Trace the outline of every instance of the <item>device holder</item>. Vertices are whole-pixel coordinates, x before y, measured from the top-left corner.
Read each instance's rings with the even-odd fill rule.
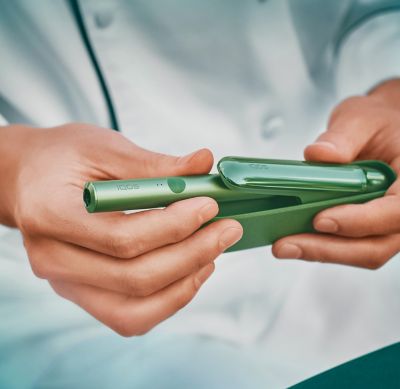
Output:
[[[259,194],[263,193],[268,197],[232,202],[221,202],[219,214],[211,222],[229,217],[238,221],[243,227],[243,238],[226,251],[235,251],[272,244],[277,240],[283,237],[294,234],[316,232],[313,227],[313,220],[317,213],[328,208],[344,204],[355,204],[369,201],[384,195],[387,189],[396,179],[396,174],[390,166],[380,161],[359,161],[346,165],[315,164],[296,161],[258,160],[243,158],[227,157],[220,160],[218,164],[218,170],[225,185],[233,190],[250,191]],[[370,170],[370,185],[351,171],[351,167],[363,169],[367,177]],[[279,171],[265,174],[264,162],[281,164]],[[301,171],[302,166],[307,168],[315,166],[320,171],[309,171],[306,177],[302,176]],[[290,166],[289,175],[281,170],[281,166],[288,166],[288,162]],[[374,183],[374,175],[381,174],[381,180]],[[348,174],[343,174],[343,166],[350,167]],[[259,170],[259,175],[255,174],[254,170]],[[242,163],[243,169],[238,168]]]

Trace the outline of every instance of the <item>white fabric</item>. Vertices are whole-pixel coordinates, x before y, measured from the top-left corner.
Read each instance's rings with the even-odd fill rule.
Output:
[[[344,38],[339,50],[337,61],[336,82],[337,92],[339,97],[346,97],[354,93],[367,92],[383,80],[398,77],[400,66],[400,6],[397,11],[387,12],[383,12],[369,18],[359,26],[348,33]]]
[[[8,123],[4,117],[0,114],[0,126],[4,126],[8,124]]]
[[[398,31],[398,18],[395,12],[382,15],[379,24],[368,18],[368,30],[361,34],[366,25],[362,24],[349,32],[338,52],[339,57],[328,60],[326,75],[335,75],[336,85],[333,89],[323,87],[324,83],[314,79],[300,42],[294,11],[285,0],[264,2],[160,1],[111,2],[88,0],[81,3],[87,25],[115,101],[123,133],[137,143],[150,149],[175,154],[183,154],[205,146],[213,150],[216,160],[225,155],[302,159],[302,149],[323,130],[330,110],[339,101],[334,89],[342,98],[348,93],[363,93],[369,82],[395,75],[400,44],[399,34],[386,31]],[[217,261],[217,270],[190,305],[146,336],[202,336],[217,344],[228,344],[246,354],[256,355],[260,370],[266,374],[268,383],[281,388],[351,358],[399,340],[400,330],[400,307],[398,303],[400,267],[397,257],[377,272],[344,267],[273,259],[269,248],[261,248],[224,255]],[[91,328],[95,331],[103,331],[85,313],[56,297],[43,281],[33,280],[27,264],[16,232],[10,231],[1,238],[0,307],[7,307],[10,325],[0,329],[16,342],[22,333],[46,337],[51,329],[62,337],[64,328]],[[67,119],[59,100],[60,111],[54,116],[44,109],[36,112],[37,121],[45,124]],[[369,37],[368,51],[357,51],[357,66],[352,65],[353,48]],[[36,313],[38,306],[31,301],[36,292],[42,295],[35,300],[53,308]],[[93,111],[101,113],[97,123],[103,123],[106,114],[98,100]],[[53,27],[48,23],[43,26],[44,35],[51,40]],[[361,74],[368,74],[367,81],[359,79],[358,67],[370,68]],[[378,46],[382,57],[378,62],[371,60]],[[19,311],[34,318],[28,326]],[[330,21],[333,27],[342,25],[339,17]],[[76,79],[81,80],[79,71],[70,64]],[[14,295],[18,295],[18,306],[13,303]],[[336,45],[334,40],[325,44],[330,47]],[[9,85],[13,97],[18,94]],[[84,59],[80,51],[75,58]],[[18,267],[12,262],[19,257]],[[350,85],[351,78],[359,81]],[[107,363],[100,370],[107,371]]]
[[[50,1],[32,2],[24,0],[17,0],[10,2],[4,1],[0,2],[0,54],[1,58],[0,85],[0,103],[3,97],[8,105],[13,106],[12,121],[7,118],[7,112],[0,112],[7,120],[13,122],[16,115],[18,122],[42,126],[56,126],[72,120],[95,122],[107,126],[108,119],[103,98],[97,80],[66,1]]]

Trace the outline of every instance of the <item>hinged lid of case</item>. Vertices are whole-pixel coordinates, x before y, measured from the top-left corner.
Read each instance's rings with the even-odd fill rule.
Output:
[[[225,185],[232,189],[269,194],[285,192],[289,195],[295,195],[304,191],[323,191],[357,193],[373,192],[387,188],[388,184],[388,179],[384,173],[378,169],[363,165],[351,164],[342,165],[338,164],[322,164],[298,161],[244,158],[240,157],[223,157],[218,164],[218,170]]]

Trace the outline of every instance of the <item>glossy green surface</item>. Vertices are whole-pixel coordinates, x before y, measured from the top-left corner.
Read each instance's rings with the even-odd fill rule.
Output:
[[[313,231],[312,220],[317,213],[324,209],[342,204],[365,202],[384,195],[385,191],[395,179],[396,175],[388,165],[379,161],[362,161],[349,165],[333,165],[315,164],[293,161],[262,160],[233,157],[225,157],[218,164],[221,175],[190,176],[118,181],[101,181],[86,183],[83,195],[88,212],[118,211],[162,207],[179,200],[199,196],[208,196],[214,198],[219,204],[219,214],[211,222],[227,217],[235,219],[242,224],[244,231],[242,239],[227,251],[233,251],[271,244],[276,240],[287,235]]]
[[[292,194],[294,190],[309,191],[370,192],[387,187],[387,179],[383,173],[373,168],[364,168],[357,165],[321,164],[299,161],[244,158],[238,157],[225,157],[218,162],[218,169],[226,185],[232,189],[251,191],[262,193],[272,193],[290,190]]]

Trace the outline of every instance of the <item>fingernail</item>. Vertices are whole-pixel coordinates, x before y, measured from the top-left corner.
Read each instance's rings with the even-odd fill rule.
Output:
[[[190,202],[190,206],[196,209],[198,214],[201,218],[202,222],[208,221],[210,219],[215,216],[218,212],[218,207],[217,203],[208,197],[196,197],[191,199],[185,200]]]
[[[185,156],[180,157],[177,162],[177,164],[185,164],[189,162],[198,152],[200,150],[197,150]]]
[[[332,149],[332,150],[336,150],[336,145],[330,142],[324,141],[317,141],[313,143],[312,146],[320,146]]]
[[[213,217],[217,215],[218,211],[218,207],[216,203],[208,200],[208,203],[201,208],[199,212],[203,222],[210,220]]]
[[[199,271],[196,274],[195,280],[197,289],[198,288],[200,288],[203,283],[210,277],[214,270],[214,264],[212,263],[204,267]]]
[[[277,257],[280,258],[286,258],[297,259],[301,258],[302,254],[302,250],[296,245],[289,243],[285,243],[287,244],[282,245],[277,252]]]
[[[315,229],[321,232],[333,233],[338,231],[339,227],[337,223],[333,220],[328,218],[322,218],[317,220],[314,224]]]
[[[220,249],[225,250],[240,240],[243,234],[243,230],[241,228],[235,227],[228,227],[228,228],[224,230],[220,236],[219,241]]]

